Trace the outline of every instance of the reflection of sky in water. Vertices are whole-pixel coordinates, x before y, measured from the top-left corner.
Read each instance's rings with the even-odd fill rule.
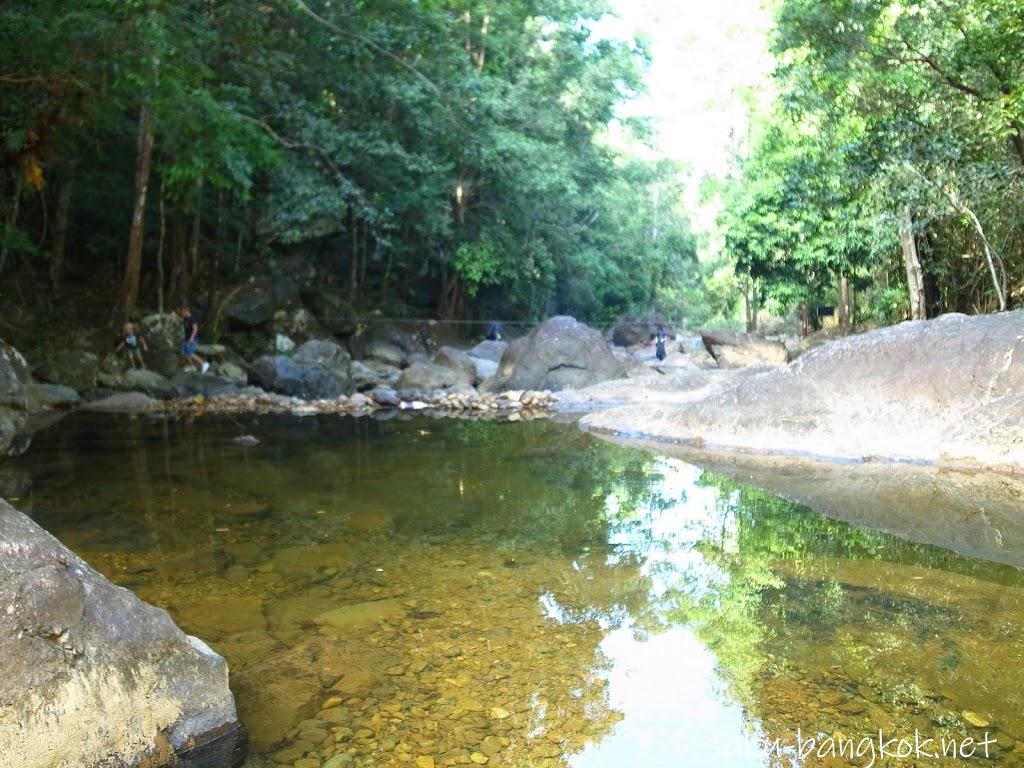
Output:
[[[633,766],[695,768],[727,765],[737,768],[766,765],[766,757],[755,748],[760,731],[746,719],[740,706],[730,699],[725,683],[716,670],[716,656],[684,625],[651,635],[627,624],[610,631],[598,648],[607,660],[610,706],[625,716],[610,734],[570,760],[570,765],[585,768]],[[651,579],[651,600],[661,597],[669,586],[682,587],[696,595],[705,590],[711,570],[719,583],[724,575],[695,549],[698,542],[712,540],[726,551],[734,546],[735,522],[730,512],[734,505],[722,503],[719,489],[698,486],[702,470],[673,460],[660,460],[651,473],[660,503],[641,510],[627,522],[613,526],[609,541],[616,549],[617,557],[633,557],[642,560],[641,573]],[[565,621],[566,616],[551,593],[541,596],[541,606],[548,617]],[[606,501],[610,519],[617,519],[618,503],[614,495]]]

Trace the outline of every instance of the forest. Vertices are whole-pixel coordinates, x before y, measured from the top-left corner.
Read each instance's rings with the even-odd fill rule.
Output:
[[[736,149],[731,174],[703,187],[720,205],[710,254],[692,228],[684,200],[686,169],[659,156],[649,120],[620,117],[619,108],[642,92],[650,55],[642,42],[602,38],[593,27],[613,9],[602,0],[349,0],[185,0],[7,2],[0,13],[0,291],[14,315],[37,319],[90,302],[117,320],[189,302],[211,308],[234,286],[251,278],[305,273],[352,308],[408,317],[537,319],[560,312],[600,325],[625,312],[658,311],[692,326],[711,321],[758,328],[758,316],[797,319],[809,330],[816,306],[833,307],[843,330],[956,312],[983,313],[1015,307],[1024,286],[1024,14],[1018,0],[886,2],[879,0],[779,0],[772,8],[773,99],[751,107],[748,134]]]
[[[413,316],[534,318],[562,311],[597,323],[629,309],[676,301],[696,280],[694,240],[679,204],[681,172],[667,161],[641,159],[603,140],[618,106],[640,90],[647,56],[641,45],[596,38],[589,26],[609,10],[600,0],[513,0],[496,4],[476,0],[372,1],[114,0],[6,2],[0,16],[0,121],[4,133],[0,182],[0,271],[8,298],[26,308],[58,309],[63,296],[86,293],[110,308],[114,320],[190,302],[210,306],[225,287],[253,276],[298,273],[297,264],[316,266],[316,280],[354,306]],[[642,146],[651,132],[643,120],[625,121],[619,127]]]
[[[719,222],[750,305],[772,307],[776,312],[823,304],[835,306],[840,326],[849,328],[856,323],[884,324],[954,312],[977,314],[1019,307],[1024,284],[1024,8],[1018,0],[921,0],[917,2],[869,0],[780,0],[771,42],[775,61],[776,100],[753,123],[750,140],[724,187],[725,210]]]

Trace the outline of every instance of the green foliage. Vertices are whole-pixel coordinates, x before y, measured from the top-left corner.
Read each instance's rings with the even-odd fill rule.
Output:
[[[174,254],[191,238],[201,254],[192,282],[217,281],[227,249],[245,250],[248,261],[237,270],[264,272],[270,261],[298,253],[320,262],[327,277],[370,303],[395,297],[421,311],[532,316],[571,310],[596,321],[676,295],[670,289],[692,270],[694,248],[679,201],[676,167],[624,157],[601,140],[620,103],[639,92],[647,54],[641,45],[594,39],[589,28],[609,10],[602,0],[518,0],[497,4],[466,0],[336,2],[288,0],[255,7],[243,1],[91,0],[74,3],[7,3],[0,12],[0,52],[11,75],[0,82],[0,112],[7,173],[38,161],[47,177],[74,166],[79,190],[90,189],[110,206],[78,205],[75,219],[92,242],[117,243],[124,240],[131,208],[105,185],[131,186],[140,111],[144,104],[153,114],[155,149],[146,224],[155,233],[161,194]],[[68,258],[93,265],[89,242],[74,241]],[[44,235],[43,205],[26,214]],[[408,295],[389,296],[400,284]]]
[[[938,0],[911,3],[850,0],[824,4],[810,0],[783,0],[778,9],[774,43],[781,97],[763,124],[748,156],[741,159],[722,225],[740,270],[763,279],[769,293],[791,305],[805,301],[831,303],[836,277],[846,274],[862,292],[862,309],[875,321],[898,319],[905,311],[892,311],[903,267],[897,234],[901,209],[911,210],[932,311],[985,311],[997,308],[1000,289],[1014,299],[1024,286],[1024,208],[1021,203],[1024,130],[1021,95],[1024,90],[1024,43],[1019,2],[974,0],[954,5]],[[987,267],[986,240],[994,253],[993,270]]]

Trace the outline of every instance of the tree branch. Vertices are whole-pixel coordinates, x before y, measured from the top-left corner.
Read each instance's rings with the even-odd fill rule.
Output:
[[[345,30],[314,12],[303,0],[285,0],[292,4],[302,13],[339,35],[351,38],[356,40],[380,55],[389,59],[415,75],[429,87],[439,98],[442,94],[440,88],[418,69],[397,55],[377,44],[365,37],[349,30]]]

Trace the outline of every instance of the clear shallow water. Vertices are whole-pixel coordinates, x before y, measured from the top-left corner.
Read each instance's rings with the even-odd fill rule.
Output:
[[[33,491],[15,503],[110,578],[169,611],[183,629],[208,641],[230,662],[233,690],[254,744],[253,765],[337,766],[450,765],[612,767],[812,765],[1024,765],[1024,641],[1020,636],[1024,582],[1020,571],[845,524],[681,462],[599,442],[571,427],[542,422],[522,424],[317,418],[202,419],[192,423],[81,415],[41,434],[15,465],[32,473]],[[877,730],[887,739],[936,739],[925,751],[941,750],[941,739],[996,739],[970,756],[902,759],[882,756]],[[230,438],[249,432],[263,444],[240,448]]]

